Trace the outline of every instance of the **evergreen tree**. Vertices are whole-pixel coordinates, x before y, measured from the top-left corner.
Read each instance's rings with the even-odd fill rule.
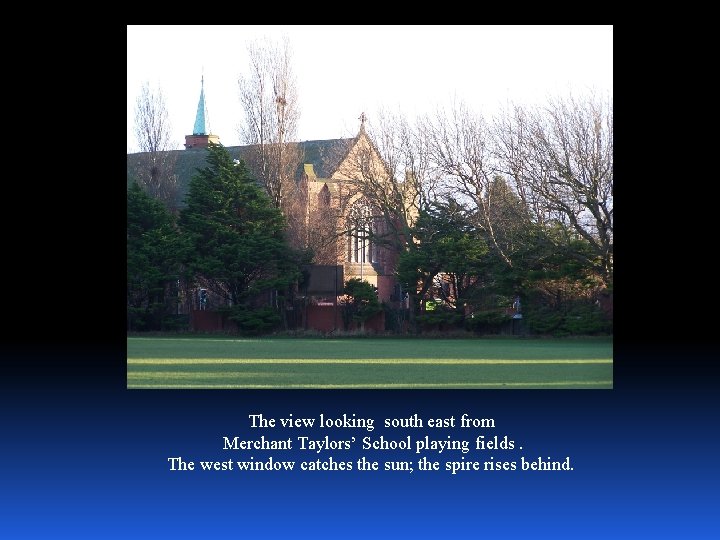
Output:
[[[174,223],[174,217],[159,200],[148,195],[136,182],[127,191],[127,302],[128,330],[163,330],[165,316],[175,312],[177,293],[176,285],[180,268],[178,254],[179,238]],[[175,294],[170,298],[168,293],[175,290]]]
[[[231,311],[230,318],[236,321],[245,332],[260,333],[270,329],[279,323],[284,306],[275,295],[282,297],[299,275],[299,256],[289,248],[285,236],[285,221],[280,210],[274,207],[263,189],[252,179],[244,162],[233,161],[226,149],[220,145],[210,145],[207,160],[208,166],[197,173],[191,181],[185,207],[181,212],[179,221],[181,229],[187,236],[189,251],[184,255],[193,276],[210,291],[215,305],[225,306]]]
[[[344,321],[346,328],[349,327],[350,321],[359,322],[361,330],[364,330],[364,325],[366,321],[381,311],[382,307],[377,297],[377,291],[375,287],[369,283],[358,278],[351,278],[346,284],[344,288],[344,294],[349,297],[344,306]]]
[[[434,323],[460,324],[464,317],[464,306],[475,289],[485,283],[477,277],[482,274],[487,263],[488,247],[476,228],[469,224],[465,209],[451,198],[447,204],[432,203],[426,211],[421,212],[414,229],[413,236],[420,241],[413,249],[401,254],[398,269],[398,277],[404,289],[408,290],[414,306],[419,310],[422,301],[437,284],[436,280],[441,274],[447,289],[440,287],[438,292],[448,309],[437,310],[431,316],[418,314],[418,322],[428,322],[431,318]]]

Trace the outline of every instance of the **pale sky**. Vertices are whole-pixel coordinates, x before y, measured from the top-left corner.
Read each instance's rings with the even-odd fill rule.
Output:
[[[264,26],[196,25],[132,25],[127,27],[127,153],[139,150],[134,131],[135,103],[144,82],[163,93],[170,119],[175,147],[182,150],[186,134],[192,134],[203,76],[209,129],[225,147],[240,145],[238,130],[243,117],[238,95],[238,76],[248,73],[247,43],[267,38],[280,45],[284,36],[289,39],[301,113],[297,140],[331,139],[356,136],[360,125],[359,116],[365,111],[371,129],[374,113],[382,109],[402,113],[411,119],[459,100],[488,117],[508,102],[530,105],[546,103],[549,97],[597,93],[612,97],[613,73],[613,27],[609,25],[490,25],[324,25]]]

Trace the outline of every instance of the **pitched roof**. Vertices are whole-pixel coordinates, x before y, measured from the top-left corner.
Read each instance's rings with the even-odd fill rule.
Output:
[[[297,173],[299,177],[304,170],[304,164],[312,164],[318,178],[330,178],[349,151],[356,138],[351,138],[296,142],[290,144],[298,146],[302,156]],[[184,198],[188,191],[190,181],[197,171],[207,166],[206,159],[208,152],[207,148],[191,148],[187,149],[167,151],[175,158],[175,173],[178,178],[177,204],[184,207]],[[128,188],[133,181],[142,157],[145,153],[127,154],[127,182]],[[250,165],[248,158],[253,145],[225,147],[232,159],[241,159]]]

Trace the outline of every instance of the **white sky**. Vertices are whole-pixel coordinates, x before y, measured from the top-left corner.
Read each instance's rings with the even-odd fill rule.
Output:
[[[373,113],[381,109],[405,113],[410,120],[419,114],[432,112],[458,97],[476,111],[490,115],[507,100],[528,105],[546,102],[549,96],[579,95],[591,91],[612,96],[613,72],[613,27],[609,25],[520,26],[404,25],[340,25],[312,26],[136,25],[127,27],[127,152],[137,152],[134,124],[136,100],[145,81],[164,94],[176,147],[182,149],[186,135],[192,133],[200,92],[200,79],[204,76],[209,132],[218,135],[223,146],[239,146],[238,128],[243,119],[238,96],[238,75],[248,73],[247,44],[266,37],[280,45],[283,37],[289,37],[301,116],[298,129],[298,140],[332,139],[357,135],[360,115],[364,111],[372,128]]]

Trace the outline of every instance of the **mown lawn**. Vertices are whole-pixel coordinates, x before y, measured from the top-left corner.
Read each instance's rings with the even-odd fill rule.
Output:
[[[430,389],[475,388],[574,388],[609,389],[613,387],[612,338],[556,339],[394,339],[390,338],[296,339],[283,338],[242,339],[194,337],[127,337],[127,389],[209,389],[373,389],[415,388]]]

